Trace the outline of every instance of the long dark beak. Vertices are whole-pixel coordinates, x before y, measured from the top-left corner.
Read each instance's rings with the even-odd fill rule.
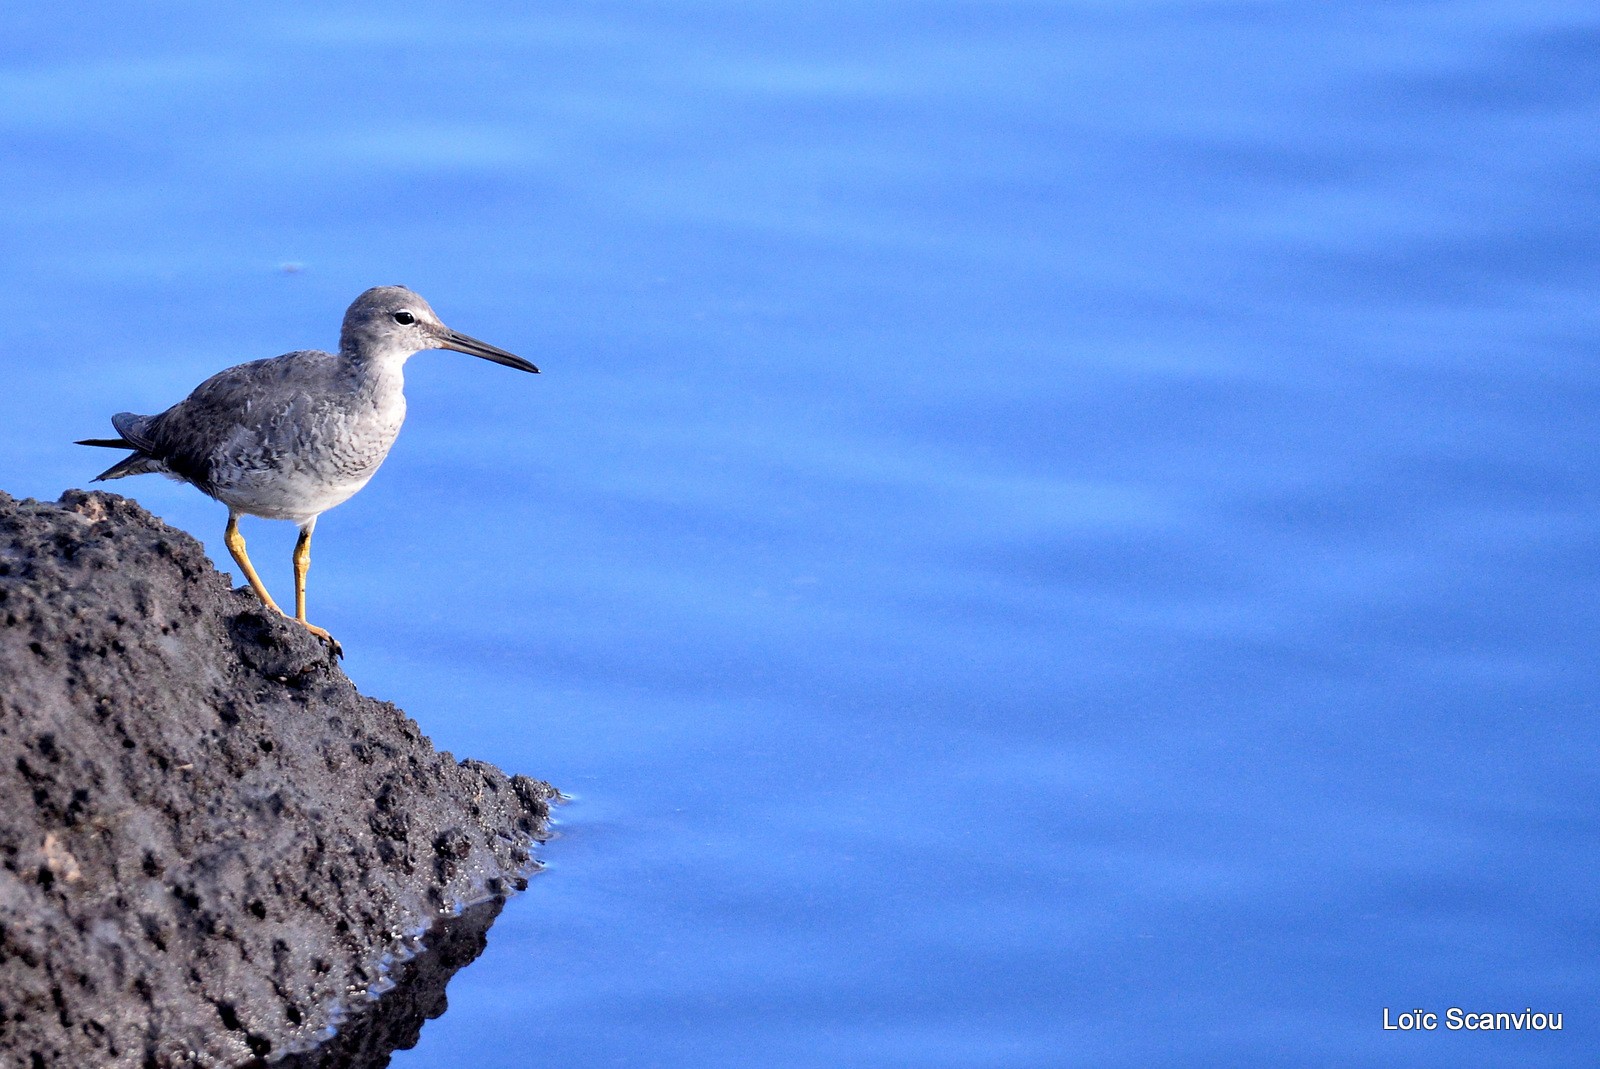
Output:
[[[540,370],[532,363],[516,355],[484,342],[452,330],[447,329],[438,335],[439,347],[473,355],[505,366],[532,373],[536,373]]]

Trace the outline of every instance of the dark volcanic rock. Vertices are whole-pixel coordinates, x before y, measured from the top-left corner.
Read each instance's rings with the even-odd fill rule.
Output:
[[[275,1064],[275,1069],[383,1069],[393,1051],[415,1046],[423,1023],[442,1014],[446,1010],[445,986],[456,971],[476,958],[486,946],[487,930],[502,909],[505,899],[497,897],[467,908],[460,916],[444,920],[428,934],[426,947],[419,955],[395,966],[393,980],[397,987],[374,1002],[362,1016],[339,1030],[339,1034],[311,1052],[290,1055]]]
[[[554,793],[548,785],[435,751],[413,722],[391,704],[362,697],[311,635],[269,613],[247,592],[233,592],[191,538],[116,495],[72,491],[55,506],[0,496],[0,1065],[95,1067],[237,1066],[289,1058],[287,1065],[384,1064],[306,1056],[388,984],[385,963],[410,958],[424,929],[462,906],[522,885]],[[477,911],[411,972],[431,974],[475,955],[492,912]],[[423,988],[368,1017],[405,1040],[407,998],[427,1013],[443,1001]],[[343,1045],[353,1050],[366,1042],[347,1028]]]

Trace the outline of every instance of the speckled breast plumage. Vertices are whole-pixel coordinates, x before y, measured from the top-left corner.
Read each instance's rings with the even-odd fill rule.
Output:
[[[190,482],[238,512],[305,523],[359,491],[379,468],[396,439],[405,415],[402,374],[398,362],[365,364],[321,351],[302,351],[233,368],[206,381],[184,401],[143,424],[168,474]]]

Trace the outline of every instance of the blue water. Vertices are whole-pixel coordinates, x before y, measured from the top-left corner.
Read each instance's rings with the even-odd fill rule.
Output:
[[[255,13],[198,3],[7,5],[0,73],[1,489],[52,499],[106,462],[68,442],[107,431],[111,411],[158,411],[223,365],[334,340],[343,306],[368,284],[411,284],[454,326],[536,360],[539,379],[445,352],[411,361],[406,433],[374,483],[318,525],[311,616],[341,637],[357,684],[408,709],[440,746],[550,780],[572,794],[544,873],[507,911],[401,1069],[534,1066],[1592,1066],[1597,1042],[1600,542],[1600,12],[1575,2],[686,3],[291,5]],[[1384,1009],[1561,1011],[1560,1034],[1385,1033]],[[188,488],[147,477],[115,486],[201,538],[221,560],[222,509]],[[286,590],[292,527],[246,526],[269,585]]]

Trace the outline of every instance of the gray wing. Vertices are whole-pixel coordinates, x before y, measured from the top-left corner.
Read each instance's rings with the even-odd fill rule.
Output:
[[[111,421],[123,439],[132,447],[144,453],[150,453],[155,447],[149,432],[150,424],[158,417],[125,412],[112,415]]]
[[[198,386],[186,399],[156,416],[112,420],[120,433],[145,453],[163,463],[169,470],[210,493],[219,465],[270,465],[275,457],[292,449],[296,417],[326,396],[326,384],[334,375],[336,358],[325,352],[308,350],[243,364],[221,371]]]

